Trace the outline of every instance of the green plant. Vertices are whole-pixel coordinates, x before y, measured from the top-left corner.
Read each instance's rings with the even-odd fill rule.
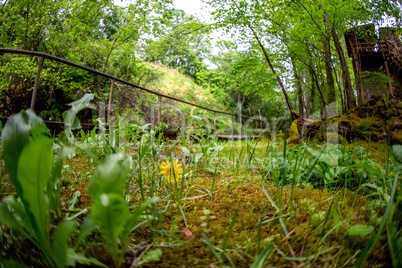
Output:
[[[156,197],[152,198],[140,206],[131,214],[128,206],[123,196],[123,192],[126,181],[126,170],[120,160],[118,155],[111,155],[106,157],[105,161],[98,166],[88,187],[88,192],[93,199],[93,204],[91,210],[91,219],[100,229],[110,251],[114,267],[121,267],[122,262],[126,251],[126,244],[136,222],[147,207],[159,199]]]
[[[394,225],[393,220],[399,206],[399,211],[402,206],[402,192],[399,188],[399,193],[396,200],[394,200],[388,217],[386,226],[387,230],[387,234],[388,244],[390,249],[392,260],[393,267],[402,267],[402,257],[399,253],[402,252],[402,238],[401,231],[397,226],[401,224],[401,219],[397,217]],[[402,168],[402,145],[393,145],[393,151],[395,159],[399,164],[398,171],[398,175]]]
[[[75,221],[60,221],[52,237],[51,223],[52,205],[60,204],[60,200],[53,200],[61,193],[55,193],[60,187],[53,187],[58,184],[60,163],[63,155],[54,163],[52,146],[53,140],[48,137],[46,128],[43,121],[31,110],[22,111],[18,114],[11,116],[4,127],[2,134],[2,142],[5,165],[11,181],[15,187],[17,197],[11,196],[6,197],[0,205],[0,223],[16,230],[40,249],[44,256],[45,263],[51,267],[64,267],[69,263],[74,262],[76,257],[73,249],[68,247],[70,234],[76,226]],[[87,262],[92,262],[84,257]]]

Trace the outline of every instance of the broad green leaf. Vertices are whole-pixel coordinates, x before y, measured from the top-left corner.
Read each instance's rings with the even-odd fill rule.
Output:
[[[77,239],[74,245],[74,249],[77,249],[81,242],[83,242],[85,238],[97,228],[97,226],[95,223],[94,224],[90,215],[89,215],[84,218],[84,223],[81,225]]]
[[[335,208],[332,208],[331,212],[333,216],[334,221],[334,225],[337,226],[340,222],[340,217],[338,213]],[[338,229],[336,229],[336,234],[338,233]]]
[[[189,156],[191,153],[191,151],[185,147],[182,147],[182,149],[184,156]]]
[[[17,193],[20,197],[22,194],[22,189],[21,184],[18,180],[17,175],[18,164],[18,160],[24,146],[28,143],[29,139],[29,131],[31,127],[28,122],[28,119],[25,111],[21,111],[20,113],[10,116],[5,125],[2,132],[2,139],[1,139],[3,150],[3,154],[5,163],[5,167],[8,171],[10,180],[14,185]]]
[[[66,157],[70,154],[75,153],[75,149],[63,146],[60,153],[56,158],[52,172],[52,175],[50,180],[49,181],[47,189],[47,193],[49,198],[50,207],[53,212],[57,217],[61,218],[62,214],[61,210],[60,195],[60,182],[62,170],[63,162],[65,158]]]
[[[54,235],[53,246],[52,255],[56,263],[57,267],[65,267],[67,262],[67,252],[69,241],[69,237],[74,227],[76,227],[76,222],[74,221],[62,221],[58,226],[56,230]]]
[[[369,234],[374,231],[374,227],[370,225],[358,224],[356,224],[349,229],[348,234],[351,235],[356,235],[365,236]]]
[[[162,250],[158,248],[159,249],[151,250],[153,251],[149,251],[139,260],[141,261],[137,262],[137,265],[142,265],[150,262],[159,261],[162,255]]]
[[[122,163],[124,167],[125,168],[127,173],[128,173],[132,170],[133,164],[133,160],[130,154],[127,154],[124,158],[123,163]]]
[[[393,148],[394,158],[395,156],[396,161],[400,164],[402,164],[402,145],[394,145]]]
[[[79,190],[75,191],[73,195],[69,201],[68,202],[70,205],[68,209],[69,210],[71,211],[76,210],[74,207],[78,201],[78,197],[82,195],[81,194]]]
[[[63,113],[63,117],[65,126],[65,131],[66,135],[70,141],[71,140],[74,139],[71,133],[71,130],[78,129],[82,128],[81,127],[80,122],[76,116],[79,111],[86,107],[90,106],[90,101],[94,98],[94,94],[85,94],[80,100],[70,103],[71,109]]]
[[[77,262],[81,264],[90,266],[94,265],[107,268],[108,267],[96,259],[92,257],[90,257],[88,258],[83,255],[83,253],[76,253],[73,248],[68,248],[67,251],[67,260],[66,265],[68,266],[75,267]]]
[[[28,117],[28,124],[29,124],[31,128],[33,128],[41,126],[47,127],[46,126],[44,122],[43,119],[36,115],[34,111],[30,109],[28,109],[26,110],[26,114]]]
[[[98,166],[88,186],[88,192],[93,199],[103,193],[114,193],[122,195],[124,187],[126,180],[126,174],[122,164],[119,159],[118,155],[111,155],[106,158],[104,162]]]
[[[98,161],[94,154],[87,148],[83,147],[80,148],[80,149],[86,152],[88,155],[92,160],[95,166],[99,165],[98,164]]]
[[[388,244],[391,254],[392,259],[393,267],[402,267],[402,254],[401,256],[402,248],[402,236],[398,238],[398,231],[396,227],[392,225],[392,217],[389,217],[387,223],[387,232]]]
[[[37,235],[39,240],[44,239],[49,229],[49,206],[48,201],[45,195],[45,189],[51,175],[53,160],[52,141],[49,137],[42,136],[30,141],[25,147],[22,152],[18,162],[18,179],[21,183],[22,189],[22,194],[21,198],[28,214],[31,218],[31,223]],[[36,232],[40,229],[40,233]],[[30,215],[32,214],[34,218]]]
[[[203,155],[202,153],[197,153],[195,157],[195,162],[198,163],[198,162],[201,158]]]
[[[0,264],[3,266],[1,267],[14,268],[25,268],[28,267],[24,265],[24,264],[16,262],[12,260],[2,260]]]
[[[95,197],[92,206],[91,217],[94,223],[100,227],[102,234],[109,246],[113,255],[114,259],[118,258],[116,254],[118,250],[118,240],[120,235],[124,229],[128,220],[130,216],[129,208],[124,199],[120,194],[113,193],[107,194],[104,193],[99,196]]]
[[[8,200],[6,199],[15,199],[14,195],[4,198],[2,203],[0,203],[0,224],[7,226],[17,231],[23,235],[29,240],[36,245],[39,246],[37,242],[34,238],[26,229],[30,227],[31,225],[28,219],[25,221],[21,219],[27,218],[24,214],[22,218],[19,215],[22,214],[17,212],[22,210],[25,214],[25,210],[22,205],[14,201]],[[17,214],[18,218],[15,217]]]
[[[75,117],[78,112],[84,108],[89,106],[90,105],[90,101],[94,98],[94,94],[86,94],[79,100],[69,103],[69,106],[71,106],[71,109],[64,114],[64,122],[66,126],[66,128],[68,127],[71,129],[77,129],[77,127],[81,127],[77,125],[77,118]]]

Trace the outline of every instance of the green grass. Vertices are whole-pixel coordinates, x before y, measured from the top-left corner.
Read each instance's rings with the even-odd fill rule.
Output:
[[[128,143],[126,137],[116,144],[106,134],[82,133],[67,147],[60,138],[53,141],[61,147],[53,150],[56,155],[64,148],[72,148],[62,165],[60,182],[62,219],[74,219],[77,223],[76,229],[72,231],[66,246],[79,245],[75,250],[87,258],[94,258],[108,266],[124,263],[135,263],[145,267],[205,267],[212,264],[218,267],[247,267],[280,266],[335,267],[354,266],[361,262],[363,266],[378,267],[389,267],[392,262],[387,240],[387,224],[400,225],[400,211],[396,210],[396,197],[400,191],[400,181],[397,163],[386,158],[387,144],[358,142],[336,146],[317,143],[288,145],[281,139],[274,141],[265,139],[257,140],[218,142],[212,139],[200,138],[197,143],[187,139],[174,142],[155,137],[150,133],[140,136],[140,141]],[[114,196],[111,200],[126,202],[132,216],[136,215],[135,222],[123,230],[130,231],[125,250],[119,247],[119,241],[111,241],[109,237],[116,237],[105,229],[113,230],[113,224],[90,230],[85,240],[80,238],[89,225],[86,218],[94,208],[92,199],[87,190],[88,184],[96,178],[111,179],[103,175],[109,168],[107,156],[119,152],[122,168],[126,169],[124,189],[119,190],[124,200]],[[2,242],[1,255],[29,266],[41,266],[46,264],[42,251],[22,236],[18,230],[4,223],[0,235]],[[164,176],[159,175],[161,162],[167,160],[179,159],[184,171],[175,182],[169,184]],[[6,196],[15,193],[6,170],[2,168],[1,179],[1,197],[3,204]],[[51,215],[51,234],[61,219]],[[333,162],[335,152],[339,156],[337,163]],[[97,198],[102,195],[102,190],[98,190]],[[3,153],[0,164],[4,167]],[[154,202],[145,205],[150,199]]]

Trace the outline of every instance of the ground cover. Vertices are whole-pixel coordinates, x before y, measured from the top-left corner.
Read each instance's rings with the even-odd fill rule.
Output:
[[[176,141],[166,141],[156,128],[145,133],[140,129],[129,134],[116,130],[87,133],[81,132],[70,135],[68,126],[73,126],[75,109],[70,115],[65,134],[51,139],[41,120],[29,111],[13,117],[4,128],[2,134],[0,229],[2,266],[10,268],[18,263],[36,267],[94,266],[121,267],[135,266],[142,267],[338,267],[386,267],[399,265],[400,232],[401,228],[400,193],[401,148],[397,145],[392,147],[384,142],[358,141],[334,145],[314,141],[288,146],[286,136],[273,139],[219,142],[207,135],[180,138]]]

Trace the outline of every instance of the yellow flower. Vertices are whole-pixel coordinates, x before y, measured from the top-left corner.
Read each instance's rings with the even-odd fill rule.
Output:
[[[163,163],[161,164],[160,169],[161,170],[159,174],[162,175],[166,175],[166,178],[168,182],[176,180],[177,183],[180,179],[180,176],[183,172],[183,168],[181,168],[182,165],[177,159],[173,161],[173,170],[171,170],[172,168],[172,163],[167,160]],[[172,179],[171,181],[171,177],[172,175]]]

